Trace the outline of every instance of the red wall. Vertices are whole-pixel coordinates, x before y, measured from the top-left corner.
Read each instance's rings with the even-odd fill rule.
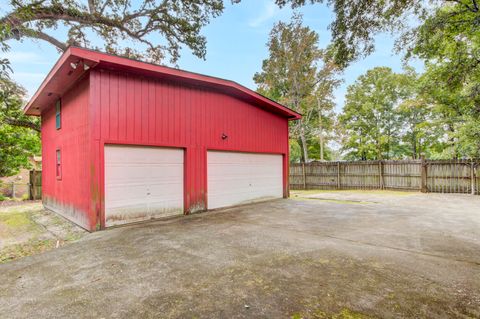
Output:
[[[91,73],[93,141],[93,151],[98,150],[94,165],[99,168],[91,183],[100,185],[100,202],[95,204],[101,208],[101,220],[103,227],[103,202],[104,190],[103,153],[104,145],[110,143],[180,147],[185,149],[185,208],[187,212],[206,209],[207,205],[206,149],[215,149],[250,152],[260,152],[284,154],[284,192],[287,197],[288,137],[288,119],[271,113],[228,95],[202,87],[196,87],[107,70],[93,70]],[[229,135],[226,140],[221,139],[222,133]]]
[[[90,182],[89,166],[90,158],[90,137],[88,109],[89,101],[89,80],[88,76],[81,80],[61,98],[62,105],[61,112],[61,128],[57,130],[55,124],[55,108],[53,104],[42,115],[42,180],[43,202],[46,207],[63,215],[88,229],[95,229],[95,219],[90,213],[90,192],[89,188]],[[56,179],[56,149],[61,149],[61,158],[62,174],[61,179]]]
[[[284,154],[284,195],[288,196],[288,119],[266,111],[241,100],[206,87],[192,86],[113,71],[94,69],[62,97],[62,126],[60,130],[55,130],[55,109],[53,105],[42,114],[43,170],[43,189],[44,203],[47,207],[64,215],[91,231],[104,226],[104,145],[109,143],[176,147],[185,149],[185,209],[187,213],[207,209],[207,153],[208,149]],[[62,179],[58,180],[55,175],[55,152],[58,147],[62,150]],[[222,133],[228,135],[227,139],[222,139]]]

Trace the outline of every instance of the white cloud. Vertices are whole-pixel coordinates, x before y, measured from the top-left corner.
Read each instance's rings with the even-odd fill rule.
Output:
[[[45,73],[33,72],[14,72],[13,74],[15,78],[20,79],[36,79],[40,78],[41,79],[45,78],[46,74]]]
[[[265,22],[269,20],[275,16],[280,10],[274,2],[270,1],[264,5],[264,9],[262,13],[258,16],[249,22],[248,25],[253,28],[256,28],[260,26]]]
[[[18,63],[39,64],[49,64],[52,62],[47,61],[43,56],[34,52],[26,51],[11,51],[3,54],[2,55],[3,58],[7,58],[11,63]]]
[[[27,99],[29,99],[35,92],[40,85],[43,80],[46,76],[46,73],[36,72],[19,72],[13,71],[15,72],[11,75],[14,81],[15,81],[24,87],[27,91]]]

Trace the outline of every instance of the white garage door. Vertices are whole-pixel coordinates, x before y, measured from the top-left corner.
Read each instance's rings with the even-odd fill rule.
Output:
[[[282,155],[209,151],[207,154],[208,196],[208,208],[210,209],[235,205],[266,199],[277,198],[283,197],[283,159]]]
[[[163,217],[183,213],[183,199],[184,189],[183,185],[184,177],[184,154],[182,149],[135,146],[109,145],[105,147],[105,212],[106,226],[121,224],[154,218]]]

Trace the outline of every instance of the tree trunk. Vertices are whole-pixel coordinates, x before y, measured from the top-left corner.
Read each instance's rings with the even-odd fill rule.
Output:
[[[412,143],[412,157],[413,159],[417,159],[418,158],[417,155],[417,143],[416,136],[417,135],[413,134]]]
[[[323,131],[320,131],[319,139],[320,141],[319,140],[320,146],[320,161],[324,161],[324,144]]]
[[[309,162],[308,152],[308,148],[306,139],[305,135],[304,126],[302,122],[301,121],[303,120],[300,120],[301,124],[300,122],[300,138],[302,146],[304,162],[307,163]]]
[[[458,159],[457,148],[456,144],[456,140],[455,137],[451,137],[449,140],[450,146],[452,150],[453,156],[452,156],[453,158],[451,159]],[[448,124],[448,128],[451,133],[451,134],[455,134],[455,130],[454,126],[450,123]]]
[[[324,161],[324,145],[323,126],[323,122],[321,110],[320,101],[317,97],[317,109],[319,120],[319,134],[320,154],[320,161]]]

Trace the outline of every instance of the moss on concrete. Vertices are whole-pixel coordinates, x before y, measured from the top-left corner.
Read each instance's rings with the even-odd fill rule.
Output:
[[[8,213],[10,214],[0,215],[0,222],[7,226],[11,228],[22,227],[24,227],[32,225],[32,221],[28,218],[26,214],[22,213]]]
[[[311,197],[301,197],[300,195],[296,195],[291,198],[291,199],[296,200],[312,200],[328,202],[334,203],[345,204],[375,204],[375,202],[365,201],[348,200],[332,199],[323,198]]]
[[[85,231],[79,231],[79,228],[68,221],[58,216],[43,209],[39,203],[0,208],[0,263],[3,263],[27,256],[40,253],[66,244],[77,240],[84,236]]]
[[[14,260],[19,258],[36,254],[52,249],[56,246],[56,240],[50,239],[32,239],[25,243],[8,246],[0,251],[0,264]]]
[[[296,195],[309,195],[325,193],[347,193],[366,194],[379,195],[400,196],[406,196],[416,194],[415,192],[402,191],[386,190],[364,190],[358,189],[360,190],[351,189],[353,190],[291,190],[290,193],[291,196]]]
[[[367,319],[375,317],[368,316],[359,312],[353,311],[347,308],[343,308],[342,310],[337,313],[328,313],[321,310],[313,310],[311,314],[307,315],[300,313],[294,314],[290,317],[293,319],[303,319],[307,318],[322,319]]]

